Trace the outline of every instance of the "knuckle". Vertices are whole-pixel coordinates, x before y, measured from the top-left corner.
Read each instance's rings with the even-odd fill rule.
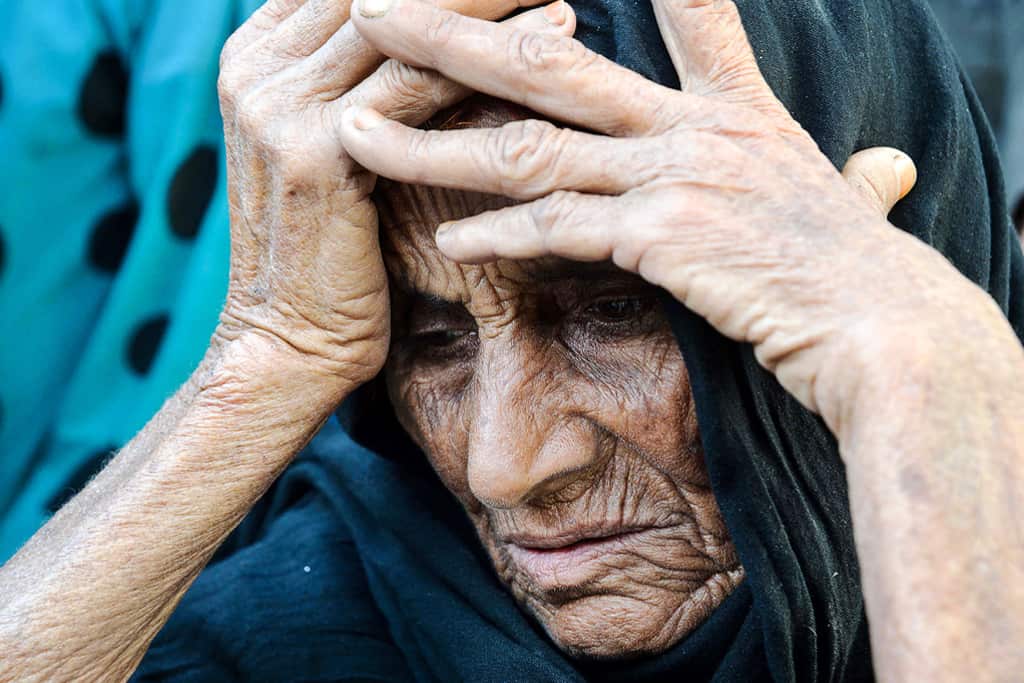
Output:
[[[238,101],[241,88],[241,80],[237,72],[230,67],[221,69],[217,82],[217,89],[220,101],[224,105],[232,109],[236,108]]]
[[[223,75],[218,77],[217,90],[221,114],[226,124],[234,123],[235,115],[237,107],[237,101],[233,90],[224,85]]]
[[[565,68],[572,71],[585,71],[593,68],[602,63],[602,57],[597,53],[592,51],[579,41],[574,39],[558,37],[556,40],[563,46],[559,54]]]
[[[217,79],[217,95],[220,101],[220,112],[225,122],[231,122],[236,121],[238,115],[239,101],[238,89],[231,80],[233,77],[222,73]]]
[[[539,72],[556,68],[566,63],[573,64],[584,58],[580,53],[581,44],[569,38],[519,29],[515,29],[509,37],[507,44],[509,61],[528,73]],[[582,52],[589,53],[584,47]]]
[[[542,239],[545,250],[556,254],[564,252],[569,246],[568,242],[571,237],[572,231],[568,229],[573,215],[576,197],[575,193],[568,191],[556,191],[530,204],[530,218],[535,228]]]
[[[270,0],[262,5],[256,13],[254,13],[250,20],[253,24],[262,29],[269,30],[288,17],[291,12],[294,8],[295,3],[284,0]]]
[[[427,24],[425,34],[429,43],[438,47],[442,47],[449,43],[453,38],[459,34],[459,28],[461,21],[461,16],[453,12],[439,10],[434,12]]]
[[[431,159],[435,157],[439,150],[443,150],[447,143],[444,131],[434,130],[414,130],[410,131],[405,144],[404,157],[407,162],[403,179],[414,184],[430,184],[430,173],[424,169],[429,166]]]
[[[436,130],[425,130],[423,131],[415,131],[409,138],[406,150],[406,158],[414,164],[421,161],[428,160],[432,155],[438,144],[443,143],[443,132]]]
[[[272,8],[269,3],[260,8],[228,37],[221,50],[219,63],[222,68],[233,61],[250,47],[260,42],[259,39],[273,28],[280,20],[281,9]]]
[[[497,165],[502,185],[502,191],[513,196],[543,194],[549,184],[565,143],[565,133],[549,122],[537,120],[529,120],[507,124],[490,135],[490,148],[487,152]]]
[[[543,67],[550,53],[550,47],[547,41],[539,34],[518,29],[509,36],[508,44],[509,60],[523,67],[527,71],[533,71]]]
[[[239,32],[237,31],[230,35],[224,43],[224,46],[220,48],[220,58],[217,62],[220,68],[222,74],[225,67],[227,67],[239,48],[238,39]]]
[[[879,210],[886,212],[890,205],[891,201],[891,197],[895,194],[891,189],[891,185],[893,177],[891,169],[887,169],[885,173],[881,174],[876,171],[861,172],[859,175],[865,187],[865,191]]]
[[[236,120],[238,129],[243,136],[254,141],[263,141],[270,125],[271,115],[267,102],[267,98],[261,95],[261,89],[236,98]]]
[[[419,105],[437,106],[441,104],[441,91],[439,87],[437,78],[421,69],[410,66],[396,60],[390,60],[380,69],[383,90],[397,103],[397,109],[419,108]]]
[[[243,43],[244,37],[244,32],[242,28],[239,28],[228,37],[221,50],[219,58],[219,65],[222,70],[226,67],[232,64],[238,54],[247,46]]]
[[[870,186],[862,175],[858,174],[848,175],[846,179],[848,183],[863,200],[872,206],[878,206],[878,200],[874,190]]]

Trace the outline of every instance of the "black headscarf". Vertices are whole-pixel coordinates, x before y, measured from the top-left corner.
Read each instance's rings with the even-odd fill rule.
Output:
[[[348,404],[284,476],[193,586],[141,665],[137,680],[398,681],[581,681],[585,680],[858,681],[873,677],[843,468],[835,441],[818,418],[801,407],[755,361],[749,347],[729,342],[673,300],[668,311],[690,374],[713,488],[748,578],[696,631],[663,655],[632,662],[591,666],[563,656],[501,586],[461,509],[379,403]],[[993,139],[976,99],[925,4],[917,0],[738,0],[759,63],[775,92],[838,168],[857,149],[886,144],[907,151],[919,166],[918,186],[890,220],[943,252],[965,275],[990,292],[1021,336],[1024,331],[1024,260],[1010,226]],[[638,0],[577,0],[578,37],[591,48],[665,85],[678,85],[648,3]]]

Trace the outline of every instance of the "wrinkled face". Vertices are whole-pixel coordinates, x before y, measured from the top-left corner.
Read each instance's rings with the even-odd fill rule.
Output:
[[[742,571],[708,483],[685,365],[651,286],[607,264],[582,264],[553,259],[461,266],[446,259],[434,246],[433,233],[439,223],[507,205],[506,199],[395,184],[382,193],[380,208],[393,303],[393,343],[385,371],[389,394],[401,423],[429,458],[440,477],[465,508],[501,579],[562,649],[576,657],[619,658],[661,652],[677,642],[709,615],[742,578]]]

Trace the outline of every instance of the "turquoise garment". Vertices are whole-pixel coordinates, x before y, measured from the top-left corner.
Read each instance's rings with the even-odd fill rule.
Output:
[[[0,317],[4,322],[0,369],[0,561],[5,560],[44,522],[52,508],[88,478],[113,450],[125,444],[188,376],[204,352],[226,290],[229,246],[223,164],[223,144],[216,90],[218,55],[226,36],[259,4],[259,0],[3,0],[0,4],[0,302]]]

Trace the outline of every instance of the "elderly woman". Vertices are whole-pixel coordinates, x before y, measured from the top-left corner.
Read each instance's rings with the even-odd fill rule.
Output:
[[[1022,485],[1024,354],[1006,315],[1021,329],[1022,256],[1010,230],[989,139],[972,116],[974,101],[951,77],[951,57],[916,1],[830,9],[814,2],[742,4],[764,71],[812,135],[795,122],[763,78],[733,3],[657,0],[653,10],[601,1],[571,8],[559,3],[495,24],[413,0],[362,0],[355,11],[337,0],[271,0],[236,33],[224,50],[221,91],[228,143],[233,249],[229,296],[206,360],[148,426],[2,570],[3,680],[118,679],[129,677],[163,627],[137,675],[155,680],[867,680],[1012,680],[1024,665],[1024,546],[1016,513]],[[893,218],[940,248],[974,283],[918,238],[894,228],[882,215],[913,183],[913,166],[889,152],[889,175],[868,175],[874,207],[834,169],[855,147],[893,142],[924,162],[919,190]],[[343,401],[342,425],[330,423],[185,596],[185,592],[236,525]],[[456,2],[464,14],[496,19],[515,3]],[[904,75],[894,59],[923,59]]]

